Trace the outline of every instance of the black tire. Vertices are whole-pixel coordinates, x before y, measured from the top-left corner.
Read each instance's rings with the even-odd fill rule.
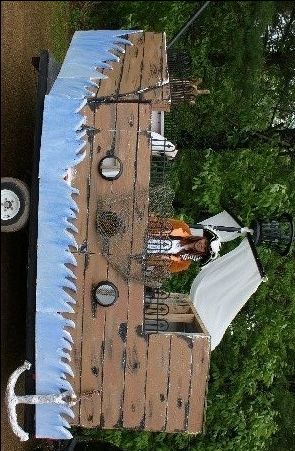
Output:
[[[1,232],[15,232],[21,229],[26,225],[29,216],[30,196],[28,188],[26,184],[20,180],[14,178],[6,177],[1,179]]]

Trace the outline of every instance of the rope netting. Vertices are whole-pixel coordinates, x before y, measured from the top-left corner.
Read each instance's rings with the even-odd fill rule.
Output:
[[[174,196],[173,191],[169,185],[156,185],[147,189],[137,190],[126,193],[115,193],[98,197],[96,224],[101,251],[113,268],[120,273],[124,280],[137,280],[148,286],[157,287],[170,277],[169,262],[164,261],[161,257],[156,255],[150,256],[148,252],[148,239],[153,236],[167,238],[173,227],[166,218],[173,216],[173,208],[172,203]]]

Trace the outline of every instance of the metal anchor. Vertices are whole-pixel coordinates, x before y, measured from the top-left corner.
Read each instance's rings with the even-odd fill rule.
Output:
[[[65,391],[59,394],[43,395],[31,395],[17,396],[14,391],[17,380],[22,373],[31,368],[31,362],[25,361],[23,365],[16,369],[9,378],[6,390],[6,401],[8,412],[8,416],[13,432],[19,437],[20,441],[27,441],[29,438],[29,434],[24,431],[18,424],[17,418],[16,407],[19,404],[66,404],[73,406],[76,402],[76,395],[70,391]]]

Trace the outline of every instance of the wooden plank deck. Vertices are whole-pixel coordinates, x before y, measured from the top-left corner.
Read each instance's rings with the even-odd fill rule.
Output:
[[[179,432],[187,430],[187,420],[189,412],[189,397],[191,374],[191,367],[192,361],[191,350],[192,344],[189,338],[178,335],[173,335],[171,338],[170,365],[167,407],[167,414],[165,432]]]
[[[166,48],[166,40],[165,33],[141,32],[137,33],[131,34],[126,38],[133,44],[125,46],[125,53],[115,52],[120,59],[118,62],[111,62],[112,69],[105,69],[100,71],[109,78],[107,79],[98,80],[99,89],[95,91],[97,98],[111,97],[115,98],[119,101],[123,101],[127,100],[132,101],[151,102],[153,110],[170,111],[170,101],[171,99],[170,92]]]
[[[168,80],[168,71],[166,51],[166,41],[164,33],[159,33],[145,32],[145,43],[142,76],[141,85],[141,89],[143,92],[142,99],[152,101],[154,110],[170,111],[170,107],[169,103],[170,99],[170,90]]]
[[[132,256],[142,253],[148,218],[148,193],[151,149],[150,134],[152,108],[169,108],[168,101],[170,94],[165,87],[147,90],[144,96],[137,93],[146,87],[153,87],[167,76],[164,34],[137,33],[128,37],[135,45],[127,46],[125,55],[112,71],[106,70],[109,78],[100,82],[99,95],[123,94],[120,102],[100,104],[94,110],[86,106],[87,125],[93,126],[96,131],[92,143],[88,144],[86,157],[76,169],[73,185],[79,188],[80,193],[76,198],[80,212],[75,223],[78,228],[76,236],[80,251],[75,253],[78,265],[75,269],[77,287],[75,313],[69,316],[77,323],[73,335],[72,364],[75,376],[72,383],[78,399],[72,424],[85,427],[122,428],[157,431],[198,433],[202,430],[203,414],[207,382],[210,343],[205,333],[185,335],[169,333],[145,334],[143,329],[144,317],[144,284],[139,281],[126,280],[103,254],[97,228],[96,218],[99,198],[129,194],[132,201],[130,221],[121,237],[110,241],[109,254],[115,254],[120,244],[120,253]],[[116,285],[120,295],[114,305],[106,307],[94,303],[94,290],[100,281],[110,281]],[[98,170],[100,162],[110,151],[122,161],[123,170],[119,179],[108,181],[101,177]],[[170,313],[170,320],[177,320],[179,315],[188,322],[192,321],[192,310],[185,305],[175,306]],[[131,258],[130,267],[132,272],[140,272],[140,264]]]
[[[146,411],[145,424],[145,429],[153,431],[164,431],[166,428],[167,406],[169,379],[170,356],[171,348],[171,336],[167,335],[161,336],[161,339],[154,334],[150,334],[148,340],[148,364],[146,382],[146,392],[145,407]]]
[[[147,359],[147,341],[142,332],[144,308],[144,287],[142,283],[134,282],[129,282],[128,315],[126,349],[125,388],[124,401],[123,426],[127,428],[141,428],[144,420],[145,395],[144,397],[146,375]],[[139,114],[140,131],[138,135],[138,146],[135,170],[134,189],[136,193],[149,186],[150,168],[151,146],[150,141],[145,131],[150,129],[151,117],[151,112],[150,105],[142,103]],[[148,220],[148,193],[145,199],[140,199],[140,204],[136,209],[136,198],[132,221],[132,247],[131,251],[132,255],[141,254],[144,248],[144,240],[146,228]],[[138,263],[134,260],[131,264],[131,270],[135,272],[139,271]]]
[[[209,367],[209,359],[210,355],[209,351],[210,347],[208,336],[200,336],[199,339],[193,342],[192,355],[192,375],[191,380],[190,403],[190,413],[187,425],[187,432],[192,433],[198,431],[202,432],[204,419],[204,410],[206,399],[207,382]]]
[[[119,298],[113,307],[106,309],[105,342],[104,365],[103,394],[102,415],[101,426],[108,429],[118,427],[122,423],[124,388],[126,342],[119,333],[127,322],[129,290],[128,285],[118,273],[109,265],[108,280],[115,284],[119,292]],[[119,178],[112,183],[114,194],[124,192],[128,193],[133,192],[135,179],[134,164],[137,161],[139,149],[138,144],[138,128],[140,124],[138,111],[139,105],[134,103],[125,105],[121,104],[117,105],[116,139],[115,144],[116,155],[121,159],[123,166],[123,173]],[[121,247],[123,253],[127,255],[131,253],[132,233],[132,229],[129,227],[122,240]],[[116,253],[116,246],[110,246],[110,253]]]

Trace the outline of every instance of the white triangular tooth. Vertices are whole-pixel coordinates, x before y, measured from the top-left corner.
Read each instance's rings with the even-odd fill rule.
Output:
[[[86,87],[87,92],[89,92],[89,96],[92,97],[96,97],[96,93],[94,93],[91,89],[91,87]],[[96,89],[100,88],[99,87],[98,85]]]
[[[80,120],[75,128],[75,131],[78,132],[81,128],[82,126],[86,124],[87,120],[86,116],[82,116],[81,120]]]
[[[73,290],[76,294],[77,289],[75,284],[69,280],[65,278],[63,282],[62,288],[67,288]]]
[[[74,219],[76,219],[77,216],[74,211],[69,208],[64,212],[66,212],[66,216],[69,218]]]
[[[76,327],[76,325],[74,321],[67,318],[64,318],[65,327],[69,327],[74,328]],[[73,339],[71,342],[73,343]]]
[[[65,439],[71,439],[73,436],[72,435],[67,429],[62,426],[59,426],[55,428],[58,430],[59,434],[62,434]]]
[[[116,44],[112,47],[114,47],[114,49],[119,51],[123,53],[124,55],[125,51],[125,48],[122,47]]]
[[[109,61],[118,62],[120,61],[120,58],[111,52],[111,50],[108,51],[108,52],[110,56],[110,59],[106,60],[105,61],[105,62]]]
[[[95,80],[99,79],[101,80],[108,79],[108,77],[107,75],[102,73],[101,71],[97,70],[96,72],[91,74],[90,80],[93,86],[97,88],[98,86],[96,82],[92,81],[91,80]]]
[[[66,260],[65,263],[72,264],[75,266],[77,266],[77,261],[74,255],[69,251],[65,251],[65,256]]]
[[[120,57],[118,56],[114,53],[112,53],[118,51],[118,49],[114,48],[109,51],[109,52],[113,54],[115,58],[116,63],[117,62],[120,62]]]
[[[72,233],[66,229],[64,231],[65,234],[68,238],[70,242],[69,245],[73,246],[74,247],[78,250],[78,246],[76,241]]]
[[[71,392],[73,391],[72,388],[71,384],[64,378],[61,378],[60,381],[60,387],[67,391]]]
[[[64,373],[72,377],[74,377],[74,373],[73,373],[72,369],[69,364],[66,363],[61,360],[59,362],[60,365],[63,369]]]
[[[63,341],[63,348],[69,351],[72,351],[72,347],[70,342],[64,338]]]
[[[61,357],[67,359],[70,363],[71,359],[70,353],[69,353],[65,351],[61,348],[58,348],[57,350],[57,354]]]
[[[68,277],[70,277],[75,280],[77,279],[77,277],[73,272],[73,271],[64,265],[68,274]]]
[[[72,193],[75,194],[79,194],[80,193],[79,189],[72,186],[71,187]]]
[[[134,44],[130,41],[126,39],[122,38],[116,38],[115,43],[117,43],[127,45],[132,45]]]
[[[89,86],[95,88],[97,87],[97,83],[95,81],[91,81],[94,80],[99,77],[97,77],[97,73],[96,72],[92,72],[89,77],[89,80],[87,82],[88,84],[84,86],[84,89],[88,89],[86,88],[89,87]]]
[[[85,106],[87,103],[87,99],[83,99],[83,100],[79,106],[75,111],[75,113],[79,113]]]
[[[70,428],[70,426],[68,422],[68,421],[65,420],[63,416],[62,418],[62,415],[59,414],[58,416],[59,418],[59,422],[66,428]]]
[[[76,154],[80,153],[84,148],[86,145],[87,144],[86,141],[83,140],[80,144],[81,145],[77,145],[77,147],[75,151]]]
[[[73,314],[74,312],[75,314],[75,311],[69,303],[65,303],[63,309],[64,307],[64,312]]]
[[[78,229],[73,223],[66,221],[65,221],[67,228],[68,228],[74,232],[78,233]]]
[[[77,155],[74,160],[74,164],[75,166],[79,164],[82,160],[83,161],[86,156],[87,153],[85,147],[86,147],[86,143],[84,143],[84,147],[76,152],[76,156]]]
[[[63,415],[65,415],[71,418],[75,418],[75,415],[72,409],[73,408],[71,408],[67,405],[62,405],[61,408],[62,406],[61,412],[62,410]]]
[[[73,308],[71,306],[71,304],[75,305],[76,303],[75,299],[72,297],[68,297],[70,298],[63,298],[63,301],[68,304],[69,304],[69,308]]]
[[[66,330],[63,331],[64,337],[67,340],[69,340],[67,341],[73,344],[74,342],[72,337],[70,333]],[[76,325],[72,326],[70,327],[76,327],[74,326]]]
[[[98,66],[96,68],[97,71],[103,70],[104,69],[113,70],[113,69],[112,65],[107,63],[101,62],[100,62]]]
[[[83,131],[76,131],[76,140],[80,140],[79,141],[86,137],[87,139],[87,131],[85,130],[81,130]]]
[[[62,297],[65,302],[69,302],[71,303],[75,302],[75,301],[72,296],[71,296],[64,290],[63,289]]]

